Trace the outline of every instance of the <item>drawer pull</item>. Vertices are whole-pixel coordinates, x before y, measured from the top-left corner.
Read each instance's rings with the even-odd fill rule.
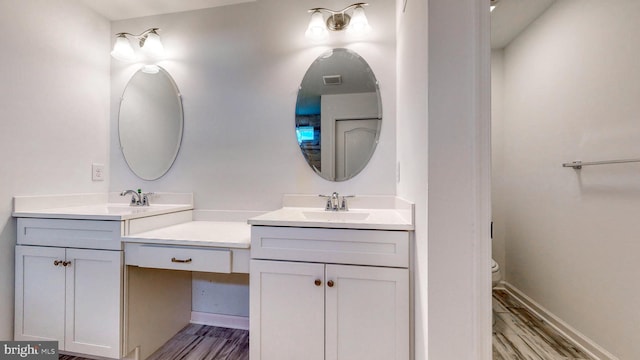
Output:
[[[320,279],[316,279],[314,282],[315,286],[321,286],[322,282]]]
[[[332,288],[334,286],[334,282],[333,280],[329,280],[327,283],[328,287]]]
[[[171,262],[176,263],[191,263],[193,259],[189,258],[185,260],[180,259],[176,259],[174,256],[171,260]]]

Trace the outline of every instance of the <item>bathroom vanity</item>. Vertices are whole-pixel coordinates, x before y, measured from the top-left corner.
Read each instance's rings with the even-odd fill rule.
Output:
[[[124,325],[124,256],[121,238],[131,233],[179,222],[190,216],[193,207],[191,195],[181,196],[157,196],[158,204],[146,207],[130,207],[127,200],[114,194],[89,194],[81,195],[27,197],[14,197],[14,216],[17,220],[16,272],[15,293],[15,340],[48,341],[59,341],[59,350],[76,353],[119,359],[123,354]],[[167,201],[177,201],[173,205]]]
[[[248,271],[248,225],[240,223],[227,224],[220,227],[245,226],[246,240],[236,238],[226,243],[207,242],[202,234],[211,231],[211,223],[204,229],[198,227],[173,243],[158,231],[181,226],[188,230],[192,219],[192,194],[159,194],[153,197],[156,204],[144,207],[130,207],[127,200],[114,194],[14,197],[14,215],[17,219],[18,236],[16,249],[15,340],[58,341],[60,351],[117,359],[128,355],[134,358],[146,357],[190,321],[191,299],[191,270],[229,272],[235,270],[231,264],[233,250],[219,250],[216,254],[225,254],[229,267],[207,269],[201,264],[212,259],[208,250],[217,245],[229,248],[241,248],[234,268],[238,271]],[[150,300],[150,296],[158,295],[160,286],[144,281],[150,279],[169,287],[164,297]],[[137,271],[136,268],[171,269],[186,270],[161,272]],[[186,255],[194,258],[183,263],[170,261]],[[176,311],[178,316],[156,316],[163,311]],[[170,254],[168,266],[164,264],[165,256]],[[133,233],[138,237],[124,242]],[[159,327],[151,332],[150,325]],[[243,234],[240,230],[234,229],[236,234]]]
[[[120,353],[121,326],[122,272],[123,253],[115,247],[120,247],[120,238],[126,226],[123,221],[66,220],[35,218],[19,218],[18,223],[18,243],[16,247],[15,318],[15,340],[47,341],[59,341],[59,350],[116,358]],[[88,244],[79,247],[69,247],[83,240]],[[69,244],[65,244],[64,238],[69,239]]]
[[[351,212],[325,211],[317,206],[318,197],[285,197],[285,208],[248,220],[252,227],[251,233],[250,314],[250,348],[251,360],[288,359],[307,359],[314,360],[337,359],[407,360],[410,353],[410,253],[413,225],[411,204],[392,197],[354,199]]]
[[[233,273],[250,274],[250,360],[289,359],[349,359],[353,358],[405,360],[409,358],[410,320],[410,254],[413,225],[413,205],[393,197],[358,197],[351,200],[351,211],[324,211],[323,200],[315,196],[285,195],[282,209],[256,216],[247,221],[219,221],[195,219],[191,195],[156,195],[155,203],[147,207],[133,207],[116,194],[52,197],[16,197],[14,205],[18,228],[16,255],[15,340],[58,341],[60,351],[107,358],[145,359],[192,320],[192,272]]]

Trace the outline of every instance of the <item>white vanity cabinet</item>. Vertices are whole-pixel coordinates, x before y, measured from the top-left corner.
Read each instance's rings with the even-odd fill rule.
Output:
[[[252,226],[250,281],[250,337],[250,360],[345,360],[356,359],[379,360],[409,360],[409,231],[391,231]]]
[[[146,206],[130,206],[128,200],[116,193],[14,196],[13,217],[17,218],[17,244],[15,248],[15,296],[14,339],[18,341],[58,341],[59,350],[88,357],[119,359],[133,354],[126,352],[127,315],[126,271],[122,238],[132,233],[143,232],[192,220],[193,194],[158,193],[154,194],[154,204]]]
[[[16,250],[16,311],[15,340],[50,341],[59,341],[59,348],[66,351],[115,358],[119,358],[120,344],[120,307],[122,292],[121,284],[122,272],[122,251],[80,249],[53,247],[27,246],[17,245]]]
[[[54,219],[22,219],[18,220],[18,243],[16,247],[15,318],[15,340],[48,341],[59,341],[59,350],[112,358],[120,358],[121,346],[123,254],[121,250],[120,238],[124,228],[123,222],[117,221],[64,220]],[[65,242],[75,247],[62,247]]]

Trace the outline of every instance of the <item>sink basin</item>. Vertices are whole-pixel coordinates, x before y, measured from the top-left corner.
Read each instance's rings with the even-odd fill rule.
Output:
[[[325,211],[326,200],[314,195],[286,195],[283,201],[283,208],[267,212],[248,219],[249,225],[289,227],[325,228],[336,229],[361,229],[384,230],[414,230],[413,219],[413,211],[414,205],[402,199],[391,196],[359,196],[351,200],[349,211]]]
[[[303,211],[302,214],[306,219],[311,220],[338,221],[363,221],[367,219],[370,214],[365,212],[356,212],[336,211],[338,212],[330,211]]]
[[[106,206],[102,206],[90,207],[86,210],[93,211],[97,213],[112,214],[118,215],[131,214],[136,214],[154,211],[159,210],[161,207],[155,205],[149,206],[134,206],[115,204],[107,204]]]

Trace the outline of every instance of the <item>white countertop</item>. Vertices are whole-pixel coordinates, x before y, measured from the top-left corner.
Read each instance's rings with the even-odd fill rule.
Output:
[[[139,243],[146,243],[189,246],[220,247],[248,249],[250,246],[250,225],[244,222],[224,221],[193,221],[127,236],[122,238],[122,242]]]
[[[119,221],[158,215],[194,209],[192,205],[176,204],[159,204],[147,206],[131,206],[124,204],[96,204],[90,205],[67,207],[45,209],[18,211],[13,212],[14,217],[61,219],[96,220],[112,220]]]
[[[316,208],[292,207],[283,207],[283,208],[248,219],[248,224],[254,225],[296,227],[333,228],[346,229],[400,230],[414,230],[414,227],[411,214],[401,210],[395,209],[354,209],[347,211],[340,211],[334,212]]]
[[[129,206],[129,197],[123,197],[116,193],[98,193],[96,194],[79,194],[36,196],[14,196],[14,210],[12,215],[16,217],[62,219],[95,220],[104,220],[121,221],[182,211],[193,209],[193,194],[158,193],[151,196],[152,205],[148,206]]]

